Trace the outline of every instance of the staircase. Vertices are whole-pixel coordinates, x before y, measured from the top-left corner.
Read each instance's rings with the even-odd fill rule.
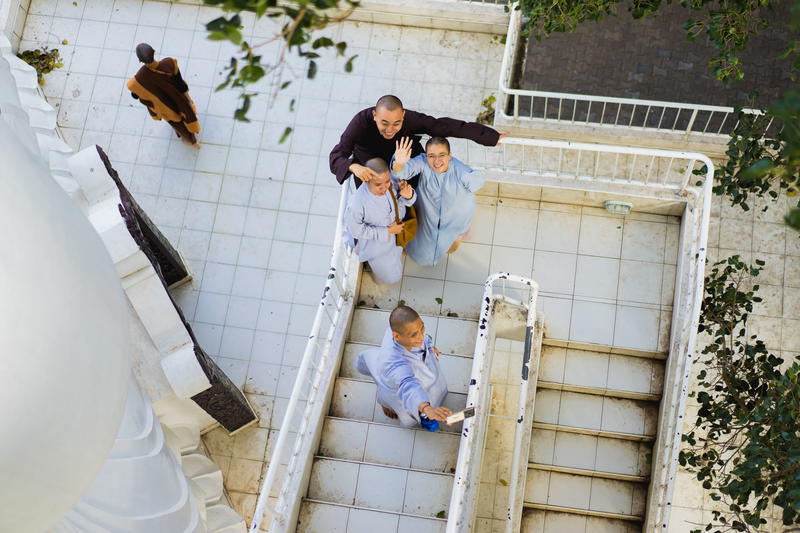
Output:
[[[210,533],[245,533],[247,528],[244,519],[231,508],[223,491],[223,480],[222,473],[217,465],[207,457],[201,448],[201,438],[195,427],[183,426],[164,427],[166,444],[180,460],[181,468],[189,483],[192,491],[202,506],[200,512],[205,518],[206,531]]]
[[[536,394],[532,437],[525,491],[522,531],[528,533],[641,532],[651,465],[651,451],[657,429],[659,403],[662,391],[666,354],[583,344],[566,343],[545,339]]]
[[[459,444],[460,424],[435,432],[401,428],[397,422],[386,417],[375,401],[376,387],[369,377],[361,375],[354,367],[356,356],[364,349],[379,345],[388,324],[389,310],[356,308],[335,386],[329,414],[325,419],[319,448],[311,470],[308,493],[301,506],[297,528],[300,533],[370,532],[415,533],[444,532]],[[442,353],[440,361],[448,382],[449,391],[444,404],[455,412],[464,408],[472,361],[472,348],[477,330],[477,320],[428,316],[422,316],[427,330]]]

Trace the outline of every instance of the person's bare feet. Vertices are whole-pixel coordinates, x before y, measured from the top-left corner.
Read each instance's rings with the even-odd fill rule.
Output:
[[[384,406],[382,406],[383,413],[389,418],[392,419],[397,419],[398,417],[394,410]]]

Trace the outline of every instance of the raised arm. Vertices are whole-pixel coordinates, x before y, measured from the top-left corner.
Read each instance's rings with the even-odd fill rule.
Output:
[[[466,138],[485,146],[495,146],[503,135],[490,127],[473,122],[468,122],[447,117],[437,118],[407,109],[405,119],[414,133],[424,133],[432,136]]]
[[[457,165],[457,170],[456,174],[462,185],[469,191],[474,193],[482,187],[487,179],[483,171],[475,170],[458,160],[454,160],[451,164]]]

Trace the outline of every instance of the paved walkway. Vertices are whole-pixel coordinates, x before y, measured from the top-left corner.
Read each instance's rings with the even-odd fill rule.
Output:
[[[196,278],[176,294],[203,347],[244,391],[260,412],[261,425],[230,438],[220,428],[205,436],[207,445],[223,471],[234,506],[250,520],[263,467],[289,397],[327,271],[340,190],[328,168],[328,153],[355,112],[371,105],[384,93],[400,94],[406,107],[428,113],[474,120],[483,100],[496,87],[502,47],[487,35],[361,23],[345,23],[329,28],[330,35],[348,42],[348,54],[358,54],[352,74],[343,72],[343,60],[324,56],[315,80],[303,79],[304,66],[292,60],[283,77],[293,83],[274,100],[267,79],[261,88],[266,94],[255,102],[247,124],[233,121],[236,93],[213,91],[230,56],[231,48],[205,39],[204,23],[221,15],[219,11],[196,3],[131,0],[33,0],[20,49],[48,45],[60,48],[65,66],[47,76],[44,92],[59,112],[58,123],[68,143],[75,149],[100,144],[139,203],[189,262]],[[198,152],[177,140],[168,124],[150,120],[143,106],[131,98],[123,84],[139,67],[133,49],[142,40],[152,44],[158,55],[176,56],[200,113],[202,147]],[[245,37],[255,43],[266,41],[276,29],[269,23],[254,25],[246,20]],[[284,144],[277,142],[287,125],[295,131]],[[290,99],[297,99],[295,112],[288,112]],[[263,47],[265,56],[276,48]]]
[[[742,58],[745,68],[745,79],[726,88],[714,78],[707,64],[714,51],[703,35],[694,42],[686,41],[683,26],[693,13],[677,4],[663,4],[656,16],[636,21],[623,9],[617,17],[610,17],[600,22],[584,22],[571,34],[554,34],[540,41],[530,39],[521,87],[526,89],[679,102],[732,106],[744,103],[751,91],[758,90],[762,98],[759,102],[771,102],[786,89],[797,86],[790,78],[790,61],[776,59],[790,38],[786,23],[791,2],[782,2],[776,12],[766,14],[772,25],[765,33],[753,38]]]

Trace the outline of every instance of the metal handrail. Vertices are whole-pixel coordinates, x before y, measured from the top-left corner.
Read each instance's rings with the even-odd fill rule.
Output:
[[[272,524],[286,527],[291,502],[286,501],[286,496],[296,480],[296,476],[302,476],[300,452],[313,430],[311,415],[318,402],[324,401],[323,376],[336,362],[331,359],[331,346],[334,333],[341,319],[343,306],[347,300],[353,298],[357,280],[349,275],[355,255],[345,248],[343,240],[344,214],[349,197],[355,189],[352,178],[344,184],[341,189],[336,229],[329,271],[303,356],[275,446],[259,492],[250,532],[258,533],[265,511],[270,510]],[[267,499],[276,487],[278,491],[277,503],[270,509],[267,505]],[[305,407],[301,413],[299,408],[305,385],[310,385]],[[292,422],[300,416],[299,427],[292,441],[290,436]],[[327,317],[329,328],[324,337],[320,337],[323,324]],[[288,456],[288,465],[283,471],[281,461]],[[328,314],[333,307],[333,314]]]
[[[470,529],[475,508],[474,504],[480,485],[481,456],[489,414],[490,394],[490,374],[494,348],[489,344],[492,334],[491,310],[498,297],[494,289],[494,283],[501,280],[505,294],[505,281],[511,281],[529,287],[528,302],[519,304],[527,308],[525,353],[523,357],[523,377],[520,383],[520,396],[519,417],[524,419],[526,400],[529,386],[530,364],[527,354],[531,348],[530,343],[536,316],[536,301],[538,294],[538,284],[531,279],[505,272],[498,272],[487,277],[484,286],[483,302],[478,323],[479,327],[475,345],[469,390],[465,407],[475,407],[475,416],[464,421],[461,436],[454,483],[450,502],[446,533],[459,533]],[[522,434],[520,430],[522,423],[518,422],[515,431],[515,442],[511,471],[515,474],[522,460],[519,456]],[[509,491],[509,501],[513,503],[518,487],[518,476],[513,475]],[[501,295],[506,300],[510,299]]]
[[[701,153],[669,150],[526,138],[508,137],[500,141],[501,151],[494,151],[475,145],[469,145],[469,165],[476,169],[514,175],[548,176],[586,181],[596,181],[646,186],[650,189],[668,189],[685,194],[697,165],[702,164],[713,170],[713,164],[709,158]],[[565,162],[568,155],[574,155],[574,165]],[[609,163],[610,172],[603,173],[604,163]],[[550,164],[546,163],[548,155],[558,156],[555,160],[550,157]],[[607,156],[613,157],[613,161],[600,160]],[[676,161],[685,163],[685,169],[679,162],[676,167]],[[533,164],[538,156],[538,165]],[[620,155],[629,156],[624,160]]]
[[[605,96],[511,88],[511,77],[514,70],[522,23],[521,10],[512,7],[501,66],[499,83],[500,103],[496,112],[506,119],[551,122],[558,122],[615,128],[623,128],[685,134],[726,135],[737,126],[739,122],[729,118],[736,112],[733,107]],[[578,102],[588,103],[585,113],[585,121],[578,113]],[[529,114],[520,113],[520,99],[530,104]],[[534,113],[534,105],[538,98],[543,105],[541,115]],[[744,108],[743,112],[759,115],[764,113],[758,109]],[[556,117],[548,116],[548,108],[557,106]],[[592,105],[596,105],[595,116],[599,113],[599,120],[592,120]],[[643,119],[634,121],[637,111]],[[655,126],[648,125],[651,119],[658,122]],[[623,119],[629,115],[628,121],[620,123],[621,114]],[[674,113],[672,125],[667,124]],[[718,126],[709,130],[718,121]],[[773,124],[771,119],[767,129]],[[685,123],[684,127],[677,126]]]

